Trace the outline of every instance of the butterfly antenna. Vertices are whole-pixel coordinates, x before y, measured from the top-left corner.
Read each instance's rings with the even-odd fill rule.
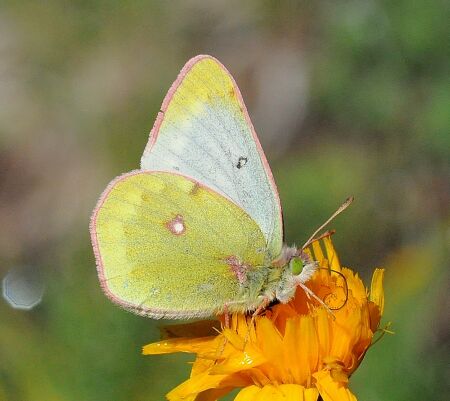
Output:
[[[302,252],[307,246],[309,246],[314,239],[317,234],[325,227],[336,217],[350,206],[351,203],[353,202],[354,198],[352,195],[351,197],[347,198],[343,204],[317,229],[309,238],[305,243],[301,248],[300,248]]]

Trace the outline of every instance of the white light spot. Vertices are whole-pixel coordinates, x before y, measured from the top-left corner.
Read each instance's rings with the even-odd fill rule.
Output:
[[[16,267],[9,271],[2,281],[2,288],[3,298],[8,302],[10,306],[16,309],[29,310],[33,308],[41,302],[44,291],[44,284],[36,267]]]
[[[183,232],[184,228],[184,227],[183,223],[179,222],[175,222],[177,223],[174,223],[173,228],[175,233],[177,234],[181,234]]]
[[[173,234],[177,235],[181,235],[185,233],[186,229],[184,221],[182,216],[181,215],[177,215],[176,217],[167,223],[167,227]]]

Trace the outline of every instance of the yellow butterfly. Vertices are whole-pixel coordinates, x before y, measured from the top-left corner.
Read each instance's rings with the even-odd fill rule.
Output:
[[[294,294],[297,286],[304,286],[318,266],[299,249],[283,245],[283,226],[280,202],[272,174],[235,81],[223,65],[213,57],[201,55],[188,61],[165,97],[141,160],[141,169],[127,173],[114,179],[103,193],[92,215],[90,230],[101,286],[111,300],[132,312],[154,318],[184,318],[205,317],[224,312],[244,312],[258,310],[274,300],[286,303]]]

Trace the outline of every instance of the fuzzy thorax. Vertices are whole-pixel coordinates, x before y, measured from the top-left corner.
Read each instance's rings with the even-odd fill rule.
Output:
[[[284,246],[280,256],[268,266],[261,266],[257,269],[252,269],[247,265],[235,257],[228,257],[227,262],[241,285],[241,291],[238,299],[228,302],[226,306],[228,312],[237,312],[241,313],[255,311],[263,305],[267,305],[274,300],[284,303],[289,302],[294,296],[298,286],[303,287],[312,277],[318,266],[317,262],[313,261],[307,254],[301,252],[295,247]],[[298,263],[295,269],[294,266],[294,261]],[[298,264],[302,266],[298,270]],[[223,312],[222,307],[219,312]]]

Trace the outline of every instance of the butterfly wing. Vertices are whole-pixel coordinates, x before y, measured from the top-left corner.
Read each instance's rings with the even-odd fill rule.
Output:
[[[227,197],[246,211],[258,224],[265,238],[268,258],[273,259],[278,256],[281,250],[283,237],[282,214],[277,190],[268,164],[249,117],[238,87],[230,74],[220,62],[209,56],[197,56],[187,63],[167,94],[154,126],[150,134],[150,138],[141,160],[141,169],[178,172],[195,179]]]
[[[156,318],[181,318],[204,317],[221,311],[226,304],[240,299],[246,286],[246,269],[255,269],[263,263],[265,258],[265,239],[257,224],[244,210],[213,190],[185,176],[165,172],[135,171],[116,178],[109,186],[100,199],[91,220],[91,237],[95,252],[100,280],[105,293],[115,302],[136,313]],[[236,261],[242,262],[241,270],[237,269]]]

